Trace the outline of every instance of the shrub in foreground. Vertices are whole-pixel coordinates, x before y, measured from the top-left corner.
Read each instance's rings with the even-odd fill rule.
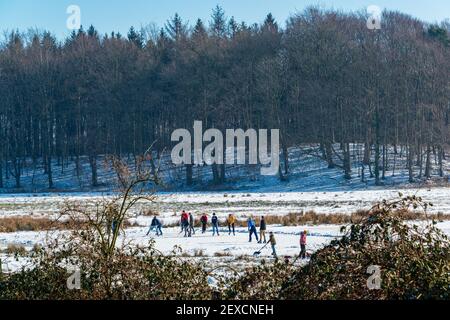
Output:
[[[414,225],[405,221],[400,214],[394,214],[410,208],[423,208],[425,212],[429,204],[423,202],[421,198],[413,196],[393,202],[384,201],[372,209],[367,217],[360,223],[349,226],[341,239],[333,241],[326,247],[312,255],[311,262],[296,272],[284,284],[279,297],[286,299],[450,299],[450,241],[443,232],[435,226],[435,221]],[[375,279],[368,273],[369,266],[378,266],[380,271],[380,288],[376,289],[367,282]]]

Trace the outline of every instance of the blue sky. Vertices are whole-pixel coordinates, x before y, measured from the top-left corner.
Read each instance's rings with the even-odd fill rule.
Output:
[[[326,7],[347,10],[357,10],[365,8],[370,5],[376,5],[383,9],[385,8],[401,11],[430,22],[441,21],[445,19],[450,19],[450,0],[444,0],[285,0],[126,0],[30,0],[0,0],[0,31],[14,29],[25,30],[29,28],[36,28],[49,30],[60,38],[70,33],[66,28],[67,13],[66,8],[73,3],[81,7],[82,23],[85,27],[92,24],[102,33],[114,31],[119,31],[125,35],[131,25],[138,28],[151,22],[161,26],[176,12],[184,19],[193,24],[198,17],[208,22],[212,8],[217,4],[223,7],[228,17],[233,16],[239,21],[244,20],[248,22],[261,22],[268,12],[272,12],[276,19],[283,24],[290,14],[302,9],[311,4],[318,4]]]

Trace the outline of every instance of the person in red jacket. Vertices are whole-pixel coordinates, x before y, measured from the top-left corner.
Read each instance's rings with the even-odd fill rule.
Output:
[[[301,259],[305,259],[306,257],[306,237],[307,231],[305,230],[300,233],[300,246],[301,250],[300,253],[300,257]]]
[[[204,213],[201,217],[200,222],[201,220],[202,228],[202,233],[205,233],[206,231],[208,218],[206,214]]]
[[[184,236],[187,237],[189,225],[189,215],[183,210],[181,217],[181,232],[185,232]]]

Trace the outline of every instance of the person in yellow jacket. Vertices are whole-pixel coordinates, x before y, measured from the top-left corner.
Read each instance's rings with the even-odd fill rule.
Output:
[[[228,219],[227,217],[227,222],[229,230],[229,234],[230,236],[232,231],[234,236],[235,234],[235,228],[236,218],[233,214],[229,214]]]

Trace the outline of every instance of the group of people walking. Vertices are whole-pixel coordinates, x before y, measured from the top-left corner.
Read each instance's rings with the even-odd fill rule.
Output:
[[[259,231],[259,237],[256,222],[251,216],[247,220],[247,227],[249,234],[249,242],[252,242],[254,236],[257,243],[270,244],[272,249],[272,255],[277,258],[276,245],[277,243],[273,232],[269,232],[268,241],[266,235],[267,229],[267,225],[265,217],[263,215],[260,220]],[[181,214],[180,224],[181,228],[180,234],[184,232],[184,237],[192,237],[195,233],[195,219],[191,212],[187,213],[184,209]],[[152,230],[155,230],[157,236],[162,236],[162,222],[155,216],[154,216],[147,234],[148,236]],[[236,228],[237,219],[233,214],[229,214],[226,220],[229,235],[236,235]],[[300,233],[300,253],[299,257],[302,259],[306,259],[306,241],[307,231],[305,230]],[[214,212],[211,218],[212,236],[219,235],[219,220],[216,214]],[[208,224],[208,215],[203,213],[200,218],[201,230],[202,234],[206,233]]]

